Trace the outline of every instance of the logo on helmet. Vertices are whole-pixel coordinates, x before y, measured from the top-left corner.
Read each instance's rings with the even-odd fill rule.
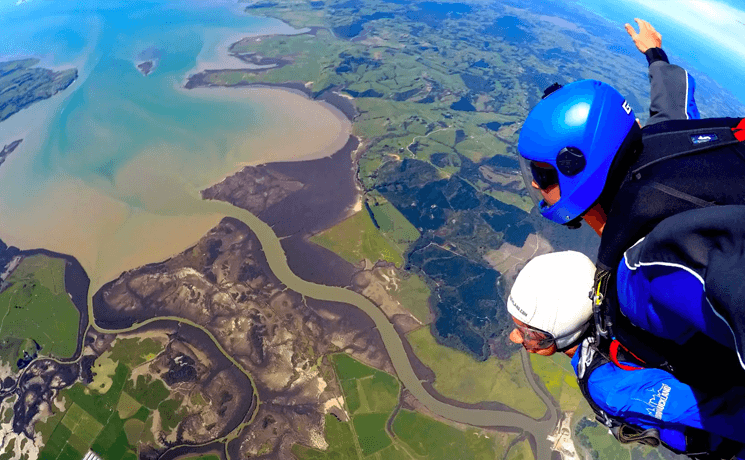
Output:
[[[622,107],[626,114],[628,115],[630,114],[632,110],[630,106],[626,100],[623,101]]]
[[[509,296],[509,302],[514,306],[516,310],[524,316],[526,317],[528,316],[526,312],[517,305],[512,297],[513,296]]]

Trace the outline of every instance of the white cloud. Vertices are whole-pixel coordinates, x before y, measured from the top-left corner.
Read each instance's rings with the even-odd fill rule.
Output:
[[[721,46],[745,58],[745,44],[742,39],[745,34],[745,11],[736,8],[722,2],[710,0],[658,0],[654,1],[642,0],[627,0],[668,17],[705,39],[709,39],[716,45]]]

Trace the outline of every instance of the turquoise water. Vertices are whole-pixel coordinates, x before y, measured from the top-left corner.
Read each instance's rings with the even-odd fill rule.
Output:
[[[0,125],[0,144],[23,137],[25,141],[0,169],[0,239],[25,248],[42,247],[76,256],[94,278],[112,276],[124,269],[159,260],[192,244],[225,214],[224,208],[200,200],[199,192],[245,164],[292,159],[328,150],[348,137],[349,123],[319,104],[280,90],[182,89],[187,76],[198,69],[246,67],[237,60],[226,56],[227,45],[245,35],[261,33],[297,33],[279,20],[246,16],[237,3],[155,1],[79,3],[46,1],[9,8],[0,4],[0,58],[39,56],[43,65],[58,68],[77,66],[80,78],[67,90],[14,115]],[[146,77],[137,70],[138,57],[145,52],[159,56],[155,70]]]
[[[240,30],[248,33],[263,29],[282,29],[284,24],[275,20],[241,16],[225,8],[196,8],[191,10],[147,2],[100,5],[96,9],[70,10],[66,2],[45,2],[43,7],[14,18],[9,14],[0,25],[13,40],[3,44],[2,54],[52,55],[48,61],[56,65],[83,60],[82,83],[67,99],[58,118],[51,125],[50,136],[33,166],[37,179],[60,170],[89,182],[111,182],[119,168],[148,146],[159,143],[178,149],[185,163],[197,162],[204,166],[217,160],[228,151],[229,132],[262,128],[265,108],[241,102],[206,103],[177,89],[185,74],[194,67],[209,28]],[[135,67],[137,55],[149,47],[158,48],[162,57],[154,73],[145,78]]]

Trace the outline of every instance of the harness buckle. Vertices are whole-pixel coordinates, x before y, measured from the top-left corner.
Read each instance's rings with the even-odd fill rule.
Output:
[[[635,426],[626,424],[622,424],[617,427],[613,433],[620,443],[626,444],[634,442],[654,447],[658,447],[661,443],[659,431],[654,428],[644,430]]]

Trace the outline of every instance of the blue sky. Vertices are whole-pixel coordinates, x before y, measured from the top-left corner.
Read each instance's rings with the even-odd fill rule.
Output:
[[[745,63],[745,17],[745,2],[727,0],[576,0],[585,7],[622,26],[626,22],[633,23],[633,18],[637,17],[650,21],[663,36],[663,48],[670,54],[686,60],[690,70],[703,72],[735,95],[741,103],[745,104]]]
[[[745,60],[745,42],[742,37],[745,36],[745,12],[742,8],[742,3],[739,7],[733,2],[706,0],[624,0],[631,6],[639,7],[640,11],[648,10],[668,18],[679,26],[699,36],[702,41],[709,41],[712,45],[725,48],[731,52],[733,58]]]

